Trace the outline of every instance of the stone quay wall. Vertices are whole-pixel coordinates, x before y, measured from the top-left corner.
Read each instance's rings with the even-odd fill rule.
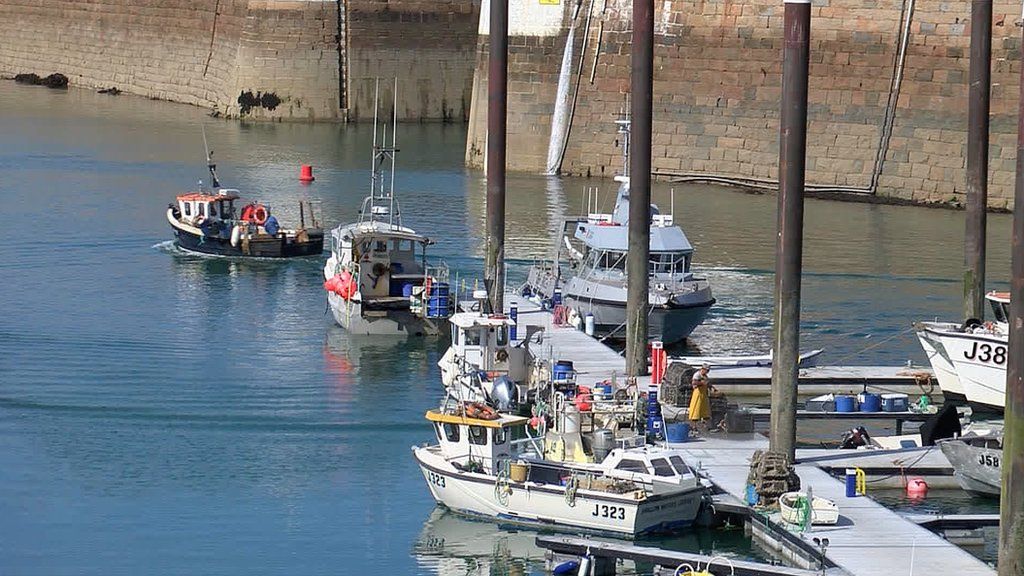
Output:
[[[399,118],[405,120],[464,121],[468,115],[477,38],[478,0],[196,0],[0,0],[0,78],[28,71],[43,76],[57,71],[69,77],[70,84],[90,88],[116,87],[124,92],[207,107],[227,116],[266,119],[311,120],[356,120],[372,114],[374,77],[382,77],[382,108],[390,112],[391,78],[399,77]]]
[[[777,180],[780,105],[783,3],[775,0],[668,0],[656,3],[653,168],[657,176],[696,174],[769,181]],[[872,182],[886,115],[903,27],[904,0],[813,0],[811,28],[807,184],[868,189]],[[955,205],[964,203],[970,21],[970,2],[918,0],[911,15],[906,52],[888,147],[878,173],[876,195],[898,200]],[[626,106],[630,74],[631,4],[628,0],[583,0],[576,22],[569,97],[580,83],[561,172],[602,177],[616,173],[621,163],[613,121]],[[575,3],[536,5],[510,14],[508,154],[510,169],[539,172],[545,169],[557,83]],[[997,210],[1012,207],[1020,49],[1020,3],[997,0],[994,7],[989,204]],[[482,166],[485,153],[487,28],[485,3],[482,13],[466,161],[469,165]]]

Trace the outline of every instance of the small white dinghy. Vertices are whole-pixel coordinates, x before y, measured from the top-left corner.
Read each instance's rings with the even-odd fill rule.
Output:
[[[803,508],[806,504],[809,495],[804,492],[789,492],[782,494],[779,498],[780,513],[783,520],[791,524],[801,524],[805,513]],[[834,501],[812,495],[811,516],[811,525],[837,525],[839,515],[838,507]]]

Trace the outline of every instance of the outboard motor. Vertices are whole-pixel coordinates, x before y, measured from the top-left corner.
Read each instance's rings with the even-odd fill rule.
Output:
[[[508,377],[503,375],[495,379],[490,385],[490,389],[486,391],[488,401],[496,408],[500,411],[507,411],[511,410],[514,404],[515,392],[515,383]]]
[[[870,441],[870,436],[863,426],[859,426],[844,433],[840,446],[841,449],[854,449],[862,446],[866,446]]]

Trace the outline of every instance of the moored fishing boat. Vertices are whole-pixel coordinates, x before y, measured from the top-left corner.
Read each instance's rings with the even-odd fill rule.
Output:
[[[511,522],[546,526],[565,529],[604,532],[628,536],[689,526],[698,515],[705,491],[704,485],[675,450],[650,447],[613,450],[599,462],[562,462],[545,458],[544,438],[530,436],[528,418],[496,413],[492,419],[474,418],[450,406],[426,412],[426,417],[433,425],[437,441],[434,445],[414,447],[413,453],[431,493],[437,502],[457,512]]]
[[[974,424],[963,436],[936,441],[954,470],[954,476],[963,489],[972,493],[988,496],[997,496],[1001,493],[1002,474],[1000,465],[1002,458],[1003,429],[1001,425]]]
[[[947,323],[922,323],[919,329],[919,337],[927,352],[931,346],[930,360],[938,376],[940,369],[946,371],[946,386],[950,386],[953,381],[948,374],[950,365],[956,374],[955,384],[961,388],[967,402],[976,410],[1002,412],[1005,404],[1006,388],[1006,368],[1008,357],[1008,335],[1009,293],[992,291],[984,295],[993,310],[994,321],[982,322],[973,318],[961,324]]]
[[[201,182],[199,191],[178,195],[174,203],[168,206],[166,216],[175,238],[175,245],[186,251],[210,255],[236,257],[281,258],[315,256],[322,254],[324,234],[317,222],[311,204],[299,202],[300,223],[298,228],[291,229],[283,227],[268,205],[256,202],[243,203],[237,189],[221,188],[211,152],[207,151],[207,162],[213,190],[203,190]],[[308,215],[310,226],[305,225]]]

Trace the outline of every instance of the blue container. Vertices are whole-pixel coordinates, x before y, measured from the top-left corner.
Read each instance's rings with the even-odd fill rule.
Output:
[[[851,498],[857,496],[856,487],[856,469],[846,469],[845,480],[846,497]]]
[[[837,412],[846,413],[856,412],[856,399],[852,396],[838,395],[840,396],[835,396],[835,404]]]
[[[427,316],[431,318],[444,318],[448,317],[450,308],[449,285],[443,282],[437,282],[432,285],[427,303]]]
[[[680,443],[689,441],[690,429],[690,424],[685,422],[683,423],[678,423],[668,424],[666,427],[666,438],[669,443]]]
[[[651,416],[649,415],[646,422],[646,436],[652,440],[659,441],[665,439],[665,423],[663,419],[660,415],[656,416]]]
[[[565,380],[570,378],[573,373],[573,362],[571,361],[559,360],[554,364],[552,378],[555,380]]]
[[[908,396],[905,394],[881,394],[882,410],[886,412],[904,412],[908,410]]]
[[[598,384],[594,386],[595,396],[597,400],[600,395],[600,399],[607,400],[613,399],[613,389],[611,384]]]
[[[552,300],[552,304],[553,306],[557,305],[561,305],[563,301],[562,298],[562,291],[560,288],[556,288],[553,293]]]
[[[881,411],[881,397],[879,394],[871,393],[864,393],[860,408],[860,412],[877,412]]]
[[[401,286],[402,290],[401,295],[407,298],[412,296],[412,292],[415,284],[408,282],[404,282]]]
[[[516,303],[512,303],[510,306],[509,317],[513,324],[509,328],[509,337],[511,341],[517,340],[518,316],[518,307]]]
[[[759,501],[759,497],[757,493],[756,488],[753,484],[747,484],[745,492],[745,499],[747,504],[751,506],[757,505]]]

